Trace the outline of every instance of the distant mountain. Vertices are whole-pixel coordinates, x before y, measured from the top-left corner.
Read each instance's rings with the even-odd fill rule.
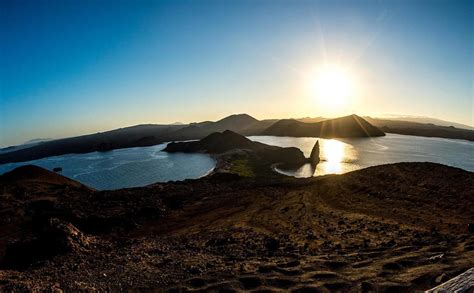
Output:
[[[411,135],[429,137],[437,137],[455,139],[462,139],[472,141],[474,141],[474,130],[462,129],[456,128],[452,126],[442,126],[436,125],[429,123],[422,123],[407,121],[384,119],[367,117],[363,117],[372,124],[378,127],[384,131],[388,133],[393,133],[407,135]]]
[[[328,120],[328,118],[320,117],[305,117],[303,118],[299,118],[295,119],[295,120],[306,123],[315,123],[320,122],[326,120]]]
[[[27,141],[24,143],[22,144],[31,144],[44,142],[53,140],[51,139],[53,138],[35,138],[37,139],[32,139]]]
[[[368,116],[364,116],[363,118],[373,125],[387,133],[391,133],[416,136],[429,137],[437,137],[453,139],[460,139],[474,141],[474,128],[467,125],[442,120],[433,118],[405,116],[401,116],[392,118],[381,118],[379,117],[375,118]],[[317,117],[313,118],[309,117],[296,119],[295,120],[308,123],[318,122],[329,119],[322,117]]]
[[[121,148],[156,145],[160,143],[172,141],[200,139],[214,132],[221,132],[227,130],[231,130],[243,135],[259,135],[265,129],[275,122],[275,120],[264,120],[260,121],[246,114],[236,114],[224,118],[215,122],[209,121],[180,125],[160,125],[150,124],[133,126],[100,133],[68,138],[45,142],[35,146],[25,149],[13,150],[0,154],[0,164],[11,162],[19,162],[72,153],[86,153],[96,151],[108,151]]]
[[[347,137],[372,137],[385,135],[383,131],[372,125],[364,119],[356,115],[352,115],[334,119],[330,119],[315,123],[305,123],[292,119],[280,120],[268,128],[262,133],[265,135],[283,136],[304,137],[338,138]]]
[[[305,136],[329,138],[334,137],[367,137],[384,135],[383,131],[393,133],[412,135],[441,137],[457,139],[464,139],[474,141],[474,131],[430,124],[365,117],[366,119],[353,115],[334,119],[314,118],[289,119],[279,120],[258,120],[246,114],[238,114],[229,116],[217,121],[207,121],[196,123],[163,125],[149,124],[133,126],[99,133],[55,140],[19,147],[11,147],[0,149],[0,164],[12,162],[19,162],[72,153],[86,153],[96,151],[109,151],[115,149],[144,146],[149,146],[171,141],[192,140],[201,139],[212,133],[230,130],[244,136],[259,135],[294,136],[301,137]]]
[[[386,120],[397,121],[411,122],[415,122],[423,124],[430,124],[439,126],[452,127],[450,126],[460,129],[474,130],[474,127],[467,125],[459,123],[433,118],[427,117],[405,116],[396,116],[392,117],[377,117],[376,119]]]
[[[51,156],[55,156],[72,153],[86,153],[96,151],[106,151],[121,148],[155,145],[164,142],[166,135],[171,132],[176,131],[184,127],[179,125],[158,125],[148,124],[134,126],[93,134],[67,138],[44,142],[34,146],[5,153],[0,153],[0,163],[17,162],[33,160]]]
[[[32,147],[39,144],[47,141],[51,141],[53,139],[47,138],[40,138],[36,139],[33,139],[26,142],[22,144],[13,146],[3,147],[5,148],[0,148],[0,154],[15,151]]]
[[[270,120],[266,120],[260,121],[247,114],[236,114],[224,118],[215,122],[205,121],[207,122],[195,123],[191,124],[173,133],[171,140],[188,139],[199,139],[215,132],[221,132],[227,130],[233,131],[243,135],[254,135],[259,133],[271,125],[274,121]]]

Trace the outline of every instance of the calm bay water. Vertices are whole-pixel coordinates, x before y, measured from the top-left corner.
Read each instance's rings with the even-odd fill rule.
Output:
[[[120,149],[104,152],[96,152],[84,154],[71,154],[18,163],[12,163],[0,165],[0,174],[11,170],[22,165],[32,164],[51,170],[55,167],[63,167],[62,175],[74,179],[99,190],[114,189],[143,186],[153,183],[198,178],[207,174],[215,167],[215,162],[210,156],[203,154],[190,154],[161,152],[167,144],[154,145],[156,146]]]
[[[298,177],[308,177],[335,173],[338,174],[377,165],[400,162],[434,162],[464,169],[470,171],[474,171],[474,143],[470,141],[420,137],[392,134],[388,134],[384,137],[369,138],[335,139],[325,139],[302,137],[304,138],[264,136],[253,136],[249,138],[266,144],[287,147],[299,147],[308,158],[317,139],[320,141],[320,155],[321,161],[314,170],[309,163],[296,170],[282,170],[277,167],[276,171],[286,175]]]
[[[55,167],[63,167],[62,174],[99,190],[143,186],[153,183],[198,178],[205,175],[215,167],[215,162],[210,156],[203,154],[166,153],[162,151],[167,144],[161,144],[156,146],[121,149],[105,152],[96,152],[85,154],[72,154],[41,159],[33,161],[0,165],[0,174],[11,170],[21,165],[32,164],[51,170]],[[283,170],[276,168],[276,171],[286,175],[298,177],[306,177],[337,173],[343,173],[375,165],[399,162],[435,162],[464,169],[470,171],[474,171],[474,143],[466,141],[389,134],[385,137],[350,139],[320,139],[320,155],[321,161],[314,170],[309,163],[295,170]],[[272,145],[287,147],[291,146],[300,148],[308,158],[317,138],[305,138],[262,136],[253,136],[249,139]]]

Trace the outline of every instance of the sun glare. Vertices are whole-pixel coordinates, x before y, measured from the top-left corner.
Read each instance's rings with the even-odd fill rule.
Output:
[[[341,68],[333,66],[329,67],[326,67],[317,72],[314,76],[312,81],[313,93],[318,102],[319,106],[327,108],[329,110],[334,110],[343,106],[346,105],[353,94],[353,87],[352,80],[348,72]]]
[[[344,157],[344,152],[345,150],[344,145],[342,142],[335,140],[327,140],[324,147],[324,155],[326,160],[326,164],[325,168],[328,173],[340,173],[342,168],[341,163]]]

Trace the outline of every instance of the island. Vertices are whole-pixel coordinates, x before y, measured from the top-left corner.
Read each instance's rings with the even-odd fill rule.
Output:
[[[317,141],[313,150],[310,158],[306,158],[301,150],[295,147],[283,147],[273,146],[253,141],[241,135],[227,129],[226,131],[213,133],[198,141],[178,142],[169,143],[163,151],[171,153],[178,152],[190,153],[195,152],[211,154],[218,162],[214,172],[220,172],[235,173],[242,176],[258,176],[269,175],[272,165],[278,164],[284,167],[297,167],[307,163],[317,164],[319,161],[319,142]]]

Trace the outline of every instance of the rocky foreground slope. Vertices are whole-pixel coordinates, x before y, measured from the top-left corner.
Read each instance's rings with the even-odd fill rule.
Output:
[[[474,265],[474,236],[471,225],[474,221],[473,173],[433,163],[400,163],[369,168],[345,174],[307,179],[279,178],[244,178],[231,174],[217,174],[203,179],[157,184],[145,187],[112,191],[96,191],[58,175],[33,166],[27,166],[0,177],[0,290],[41,289],[88,290],[150,289],[226,291],[253,290],[292,291],[297,292],[356,291],[403,292],[430,288]]]

